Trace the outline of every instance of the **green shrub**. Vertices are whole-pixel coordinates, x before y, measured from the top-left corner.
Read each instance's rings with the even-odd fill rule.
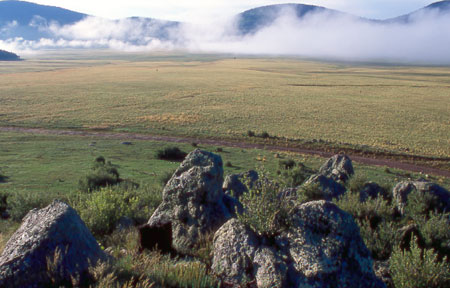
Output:
[[[372,228],[369,221],[361,220],[356,220],[357,223],[360,229],[361,238],[362,237],[367,248],[370,250],[372,258],[376,260],[381,260],[383,261],[389,259],[393,249],[398,243],[396,236],[397,226],[393,223],[384,221],[379,224],[376,228]]]
[[[55,195],[49,195],[45,193],[31,193],[27,191],[18,190],[10,192],[7,201],[7,205],[11,219],[15,221],[21,221],[24,216],[31,210],[36,208],[40,209],[48,205],[52,202]]]
[[[2,174],[0,170],[0,183],[2,183],[7,182],[5,181],[9,178],[8,177]]]
[[[349,180],[346,185],[347,190],[348,190],[354,193],[358,193],[363,189],[365,185],[368,181],[365,175],[357,174],[352,177]]]
[[[439,197],[430,193],[425,193],[415,190],[408,195],[407,202],[405,208],[405,214],[410,217],[414,217],[416,215],[427,215],[431,212],[438,211],[443,211],[445,207],[443,201],[440,201]]]
[[[318,183],[311,183],[307,184],[304,184],[298,188],[297,193],[297,198],[298,198],[297,202],[302,203],[323,199],[323,192]]]
[[[270,136],[268,132],[264,131],[260,134],[260,137],[265,139],[270,138]]]
[[[157,158],[162,160],[179,161],[183,161],[186,156],[188,154],[182,151],[177,147],[167,147],[166,149],[160,150],[157,151],[156,156]]]
[[[283,182],[289,187],[296,187],[300,185],[311,176],[314,172],[313,170],[305,166],[301,163],[299,163],[296,168],[290,169],[287,170],[282,173],[281,172],[278,174],[282,174]]]
[[[174,170],[166,171],[159,177],[159,180],[162,186],[164,187],[166,185],[173,175],[175,173],[176,169],[172,169]]]
[[[232,163],[229,161],[228,160],[225,164],[226,167],[233,167]]]
[[[431,249],[420,249],[415,238],[413,238],[411,242],[411,247],[410,251],[403,251],[398,247],[394,250],[390,259],[390,269],[393,281],[396,288],[441,288],[450,287],[450,268],[445,258],[444,260],[439,262],[437,254]]]
[[[7,207],[7,201],[9,194],[5,192],[1,191],[0,192],[0,213],[2,213],[6,211]]]
[[[256,135],[254,131],[250,130],[248,130],[247,133],[248,137],[255,137],[255,135]]]
[[[259,173],[260,177],[252,186],[246,184],[248,191],[241,196],[240,200],[244,208],[242,213],[237,215],[237,217],[242,223],[250,228],[257,234],[270,238],[277,235],[287,226],[289,226],[289,215],[292,207],[290,201],[286,201],[281,197],[279,195],[282,190],[278,184],[267,179],[264,174]]]
[[[279,165],[280,169],[286,169],[284,170],[292,169],[297,165],[295,161],[292,159],[287,159],[285,160],[281,160],[279,161]]]
[[[435,249],[441,260],[444,256],[450,259],[450,213],[443,214],[437,213],[431,213],[428,215],[417,215],[414,217],[414,221],[418,226],[418,228],[425,242],[426,247]]]
[[[138,189],[126,190],[119,187],[110,187],[102,188],[89,194],[82,194],[79,200],[74,201],[73,205],[87,225],[95,235],[104,235],[110,233],[114,229],[117,222],[123,215],[134,219],[138,222],[146,221],[151,213],[161,203],[161,193],[154,187],[144,186]]]
[[[79,190],[85,192],[89,192],[94,190],[98,190],[99,188],[119,184],[122,180],[116,167],[110,162],[105,162],[104,156],[100,156],[95,159],[94,164],[92,168],[92,172],[79,180]]]

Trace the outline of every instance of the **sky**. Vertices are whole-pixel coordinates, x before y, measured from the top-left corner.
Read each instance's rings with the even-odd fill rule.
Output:
[[[194,22],[199,22],[206,21],[220,17],[227,17],[255,7],[272,4],[289,3],[295,3],[312,4],[342,11],[364,17],[375,19],[385,19],[405,14],[421,8],[439,0],[335,0],[303,0],[299,1],[291,0],[278,0],[274,1],[258,0],[128,0],[124,1],[98,0],[30,0],[28,1],[46,5],[56,6],[96,16],[114,19],[136,16],[150,17],[168,20]]]

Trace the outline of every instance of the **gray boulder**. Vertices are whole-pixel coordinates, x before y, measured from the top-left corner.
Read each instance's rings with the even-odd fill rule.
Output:
[[[343,154],[337,154],[332,157],[325,162],[321,167],[318,174],[323,175],[334,180],[338,182],[346,182],[354,173],[353,167],[351,159],[347,156]]]
[[[383,283],[374,275],[372,258],[359,233],[359,229],[350,214],[341,210],[334,204],[323,200],[306,203],[296,207],[293,212],[291,226],[273,239],[269,239],[259,236],[235,219],[230,220],[217,231],[214,238],[214,253],[212,269],[228,286],[239,287],[243,280],[256,281],[258,287],[386,287]]]
[[[70,283],[72,278],[78,280],[78,285],[86,279],[88,268],[100,261],[108,260],[108,256],[101,250],[97,242],[74,209],[62,201],[54,201],[51,205],[39,210],[33,209],[24,217],[21,227],[15,232],[7,243],[0,258],[0,287],[46,287],[54,278],[56,282],[65,283]],[[47,271],[47,259],[53,260],[55,265],[53,271]],[[59,253],[59,257],[54,256]]]
[[[397,205],[397,208],[401,214],[404,214],[404,210],[407,203],[408,196],[411,192],[416,191],[423,194],[429,194],[433,196],[438,200],[434,208],[441,212],[446,211],[450,211],[450,192],[444,188],[434,183],[422,180],[418,181],[404,181],[397,184],[393,189],[393,197]]]
[[[308,186],[313,185],[317,185],[321,192],[320,195],[315,195],[314,199],[321,199],[329,201],[342,195],[346,192],[345,187],[341,184],[333,179],[320,174],[316,174],[311,176],[302,186],[306,188]]]
[[[223,202],[224,194],[222,190],[223,178],[223,166],[221,156],[197,149],[188,155],[165,186],[163,192],[163,201],[153,214],[146,225],[148,228],[165,226],[170,222],[172,229],[172,248],[178,251],[182,252],[195,246],[200,235],[214,231],[218,228],[230,218],[230,213]]]
[[[226,176],[223,185],[223,190],[225,194],[233,197],[237,199],[244,193],[248,191],[247,186],[244,184],[247,180],[250,187],[250,189],[253,184],[259,177],[256,171],[252,170],[237,174],[231,174]]]

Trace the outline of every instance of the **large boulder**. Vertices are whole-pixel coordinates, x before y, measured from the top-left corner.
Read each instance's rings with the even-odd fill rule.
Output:
[[[158,227],[164,227],[171,222],[172,232],[172,248],[179,252],[183,252],[194,247],[200,235],[208,233],[217,229],[230,218],[230,213],[223,202],[224,194],[222,189],[223,179],[223,166],[221,156],[197,149],[188,155],[165,186],[163,192],[163,201],[153,214],[146,225],[146,231],[152,231],[147,228]]]
[[[86,278],[88,269],[91,265],[95,266],[98,262],[107,260],[108,256],[102,251],[97,242],[74,209],[62,201],[54,201],[51,205],[39,210],[33,208],[24,218],[21,227],[15,232],[7,243],[0,258],[0,287],[46,287],[53,281],[61,283],[71,283],[72,279],[77,279],[80,285]],[[52,271],[47,271],[48,260],[54,265]]]
[[[383,283],[374,275],[372,258],[359,233],[359,229],[351,215],[341,210],[332,203],[321,200],[306,203],[296,207],[293,212],[291,226],[273,239],[269,239],[259,236],[235,219],[230,220],[217,231],[214,238],[214,253],[212,270],[230,286],[239,287],[243,280],[255,280],[259,287],[385,287]]]
[[[374,182],[366,182],[359,192],[360,198],[360,202],[364,202],[368,200],[369,198],[371,199],[375,199],[379,197],[381,197],[386,200],[389,199],[389,195],[385,189]]]
[[[351,159],[347,156],[343,154],[337,154],[332,157],[325,162],[320,168],[318,173],[339,182],[346,182],[354,173],[353,167]]]
[[[414,191],[424,194],[428,194],[436,198],[436,207],[431,207],[441,212],[446,211],[450,211],[450,192],[444,188],[434,183],[422,180],[418,181],[407,181],[399,182],[393,189],[393,197],[397,204],[397,208],[401,214],[404,214],[404,210],[407,203],[408,195]]]
[[[259,177],[257,172],[253,170],[249,170],[249,171],[237,174],[231,174],[226,176],[223,185],[223,190],[225,194],[234,197],[238,200],[243,193],[248,192],[247,186],[243,183],[247,183],[251,187],[253,184]]]
[[[337,198],[345,193],[346,191],[345,187],[340,183],[333,179],[320,174],[315,174],[310,177],[302,186],[305,188],[317,185],[317,188],[321,191],[320,195],[315,195],[317,196],[313,198],[320,199],[330,201],[333,199]]]

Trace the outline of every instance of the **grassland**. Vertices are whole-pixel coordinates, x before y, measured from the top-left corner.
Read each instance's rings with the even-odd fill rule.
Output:
[[[313,62],[296,59],[221,59],[196,57],[191,59],[162,56],[154,57],[134,56],[117,60],[113,57],[96,60],[85,58],[66,60],[34,59],[0,68],[0,125],[32,127],[90,129],[101,129],[158,134],[245,139],[248,130],[259,132],[266,131],[271,135],[297,140],[313,141],[319,139],[339,144],[361,145],[409,154],[445,157],[450,156],[450,67],[401,67],[353,65]]]

